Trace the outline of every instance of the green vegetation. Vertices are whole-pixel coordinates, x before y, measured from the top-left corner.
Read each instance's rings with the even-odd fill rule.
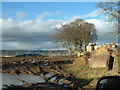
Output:
[[[84,84],[86,84],[85,87],[90,87],[88,88],[92,87],[90,88],[95,88],[96,85],[99,78],[103,76],[112,75],[116,75],[115,71],[114,70],[112,71],[108,71],[107,69],[101,68],[96,69],[92,69],[87,66],[74,65],[70,64],[65,64],[67,65],[60,65],[64,71],[65,71],[71,74],[77,79],[79,79],[77,80]]]

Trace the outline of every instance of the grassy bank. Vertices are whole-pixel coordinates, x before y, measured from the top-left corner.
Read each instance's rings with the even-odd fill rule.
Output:
[[[117,74],[114,70],[110,71],[109,71],[106,69],[101,69],[103,68],[99,69],[101,68],[96,69],[92,69],[87,66],[83,66],[68,64],[64,65],[60,65],[64,71],[65,71],[71,74],[77,79],[78,79],[79,82],[82,83],[83,87],[95,88],[96,85],[99,78],[103,76],[112,75],[117,75]]]

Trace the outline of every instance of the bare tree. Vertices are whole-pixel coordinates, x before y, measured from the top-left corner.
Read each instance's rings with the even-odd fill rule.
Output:
[[[120,21],[120,9],[119,11],[120,6],[120,2],[101,2],[96,5],[104,11],[103,13],[107,15],[108,15],[109,18],[107,19],[112,22],[116,22],[117,20],[117,27],[119,27]],[[120,30],[119,29],[116,31],[113,32],[116,34],[120,34]]]
[[[60,28],[56,30],[56,34],[54,36],[54,40],[57,42],[61,42],[65,48],[66,47],[69,51],[73,50],[74,51],[78,51],[82,52],[83,48],[83,46],[85,46],[90,42],[92,42],[96,40],[97,38],[96,30],[94,25],[90,23],[88,23],[81,19],[76,19],[76,20],[70,23],[71,24],[62,25],[61,28]]]

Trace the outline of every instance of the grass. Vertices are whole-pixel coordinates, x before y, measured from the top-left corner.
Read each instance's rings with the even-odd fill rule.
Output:
[[[85,87],[88,87],[95,88],[98,80],[100,77],[110,75],[116,75],[116,74],[113,69],[113,71],[108,71],[107,69],[101,68],[96,69],[92,69],[87,66],[82,66],[70,64],[65,64],[67,65],[63,64],[65,65],[60,65],[64,71],[69,73],[72,74],[73,74],[73,76],[77,79],[79,79],[77,80],[84,84],[86,84]]]

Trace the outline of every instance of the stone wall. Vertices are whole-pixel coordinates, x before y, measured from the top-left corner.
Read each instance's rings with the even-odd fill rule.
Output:
[[[89,43],[87,47],[86,46],[86,51],[91,52],[95,50],[97,50],[101,48],[116,48],[117,46],[115,42],[110,42],[109,45],[105,44],[96,45],[95,43]]]
[[[89,43],[89,45],[87,47],[87,51],[78,56],[78,57],[74,62],[73,64],[75,65],[79,64],[80,65],[87,65],[91,68],[105,68],[109,70],[111,70],[115,68],[117,68],[119,67],[115,65],[117,65],[116,62],[118,63],[117,59],[118,57],[118,51],[116,47],[116,44],[113,42],[109,43],[108,45],[106,44],[97,45],[94,43]],[[89,55],[84,54],[86,53]]]
[[[95,49],[91,50],[87,49],[87,51],[92,52],[93,52],[92,56],[89,60],[89,67],[94,68],[105,68],[109,70],[112,70],[114,66],[116,68],[115,64],[113,63],[115,63],[117,59],[116,59],[118,56],[118,52],[116,48],[116,44],[114,42],[110,42],[112,43],[109,43],[109,45],[104,44],[100,45],[93,45],[91,46]]]

